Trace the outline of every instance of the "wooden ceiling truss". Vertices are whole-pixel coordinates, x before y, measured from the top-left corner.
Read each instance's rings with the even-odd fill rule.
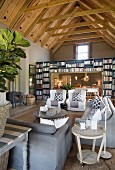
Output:
[[[80,44],[84,43],[99,42],[104,41],[114,48],[115,48],[115,0],[102,0],[104,1],[96,0],[39,0],[0,0],[0,22],[6,25],[8,28],[19,31],[25,37],[30,39],[41,46],[50,50],[54,53],[61,45]]]

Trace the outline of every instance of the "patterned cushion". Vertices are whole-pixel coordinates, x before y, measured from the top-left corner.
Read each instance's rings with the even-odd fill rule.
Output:
[[[72,95],[72,101],[82,101],[81,98],[81,92],[73,92]]]
[[[102,118],[101,112],[100,109],[92,109],[90,113],[88,115],[88,119],[92,119],[101,120]]]
[[[62,101],[63,99],[63,97],[62,92],[59,92],[55,93],[55,95],[54,100],[58,101]]]
[[[101,99],[96,96],[93,100],[92,103],[92,108],[95,109],[99,109],[101,105]]]

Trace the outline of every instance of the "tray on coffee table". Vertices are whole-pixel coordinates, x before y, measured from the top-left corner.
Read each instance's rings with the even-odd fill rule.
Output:
[[[51,109],[47,109],[49,110],[45,112],[35,112],[34,115],[36,118],[40,118],[49,119],[56,119],[61,118],[66,116],[66,111],[60,108],[49,108]]]

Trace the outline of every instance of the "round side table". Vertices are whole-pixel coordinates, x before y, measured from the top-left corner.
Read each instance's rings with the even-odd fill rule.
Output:
[[[105,132],[103,128],[99,127],[98,127],[96,132],[93,131],[89,128],[83,131],[80,130],[80,126],[78,125],[74,125],[72,128],[72,132],[75,136],[77,141],[78,147],[78,149],[79,153],[77,155],[78,159],[79,159],[81,164],[85,163],[88,164],[93,164],[97,162],[99,162],[101,152],[104,145],[105,139]],[[92,150],[81,150],[81,145],[80,138],[88,139],[92,139],[93,141],[93,143]],[[98,138],[102,138],[102,140],[98,153],[95,152],[95,147],[96,139],[100,139]]]

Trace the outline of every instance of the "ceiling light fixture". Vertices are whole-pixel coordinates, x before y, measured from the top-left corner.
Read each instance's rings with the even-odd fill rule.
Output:
[[[84,78],[80,79],[87,82],[88,80],[89,82],[89,76],[87,74],[86,72]]]

